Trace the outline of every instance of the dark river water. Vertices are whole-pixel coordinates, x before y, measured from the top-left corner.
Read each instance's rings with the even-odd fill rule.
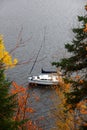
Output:
[[[10,80],[14,80],[18,83],[26,86],[28,83],[28,76],[41,45],[42,45],[42,47],[36,63],[32,72],[32,74],[36,74],[41,72],[41,67],[48,69],[54,69],[51,65],[52,60],[53,61],[57,61],[61,58],[67,56],[67,54],[64,48],[64,44],[71,41],[73,37],[73,34],[71,30],[72,28],[77,26],[78,25],[77,20],[77,15],[84,15],[85,11],[84,10],[84,5],[85,5],[87,1],[85,0],[33,0],[0,0],[0,33],[4,35],[5,44],[8,51],[12,50],[16,45],[18,43],[20,43],[20,47],[15,50],[12,55],[17,58],[18,58],[19,62],[22,65],[19,65],[13,69],[9,70],[8,70],[7,74],[10,79]],[[45,116],[44,121],[40,122],[40,124],[42,124],[44,130],[49,130],[54,127],[53,123],[53,119],[50,119],[53,107],[53,98],[51,102],[51,96],[54,95],[54,101],[55,99],[55,94],[54,90],[42,88],[42,89],[38,88],[34,88],[34,89],[30,91],[32,103],[30,105],[36,109],[36,113],[33,115],[32,119],[38,120],[37,119],[41,116]],[[39,102],[36,102],[32,95],[33,92],[36,96],[38,95],[40,99]],[[44,27],[45,29],[45,35],[44,34]],[[43,42],[44,37],[45,36],[45,43],[44,40]]]

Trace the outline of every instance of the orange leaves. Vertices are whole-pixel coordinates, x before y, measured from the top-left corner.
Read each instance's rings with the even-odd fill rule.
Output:
[[[26,122],[22,127],[23,128],[18,129],[21,130],[42,130],[42,128],[38,128],[38,126],[30,120]]]
[[[32,113],[36,111],[32,108],[26,108],[26,112]]]
[[[18,107],[20,110],[21,115],[22,115],[26,112],[31,112],[31,114],[34,110],[30,108],[28,108],[26,107],[28,98],[29,98],[29,93],[28,93],[26,88],[23,87],[18,85],[16,82],[12,82],[13,87],[11,91],[13,93],[11,94],[16,94],[17,92],[18,97],[17,95],[18,103]]]
[[[87,24],[86,22],[85,27],[83,30],[85,32],[87,32]]]
[[[87,5],[85,5],[85,9],[87,12]]]
[[[80,114],[87,114],[87,99],[84,100],[77,104],[77,108],[80,112]]]
[[[85,82],[82,80],[80,80],[79,83],[83,84]]]
[[[80,113],[83,114],[87,114],[87,109],[85,110],[86,109],[81,109]]]
[[[21,92],[25,93],[26,92],[26,88],[23,87],[18,85],[17,83],[13,81],[12,84],[14,88],[13,87],[14,91],[13,92],[17,93]]]
[[[13,81],[12,84],[13,88],[12,86],[11,93],[13,94],[17,94],[18,107],[17,107],[15,115],[13,118],[14,120],[21,121],[27,119],[29,119],[29,115],[31,112],[31,114],[35,112],[35,110],[33,108],[29,107],[29,104],[28,99],[30,96],[28,90],[28,88],[26,88],[17,84],[17,83]],[[25,129],[28,130],[38,130],[36,129],[41,130],[43,129],[40,128],[30,120],[26,122],[21,126],[20,126],[19,130]],[[37,95],[36,98],[37,102],[39,99],[39,98]],[[35,93],[34,96],[35,98]]]
[[[32,121],[28,121],[27,124],[28,126],[27,130],[44,130],[42,128],[38,128],[35,124],[34,125]]]
[[[80,76],[78,75],[75,76],[76,79],[80,79]]]
[[[26,119],[27,117],[27,113],[30,112],[28,113],[33,113],[34,111],[31,107],[30,109],[28,105],[27,104],[27,102],[29,97],[29,93],[27,92],[27,88],[25,88],[19,85],[15,82],[13,80],[12,84],[13,88],[12,86],[11,93],[13,94],[17,94],[18,107],[17,107],[14,119],[17,120],[21,121],[22,120]]]
[[[80,123],[81,121],[83,125],[84,126],[86,126],[87,124],[86,120],[87,118],[86,119],[87,115],[87,99],[85,99],[83,100],[77,104],[77,110],[80,116],[79,117]],[[80,126],[81,123],[79,124]]]
[[[87,45],[86,47],[86,52],[87,50]]]

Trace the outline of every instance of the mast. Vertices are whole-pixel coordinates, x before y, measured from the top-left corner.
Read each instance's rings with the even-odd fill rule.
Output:
[[[31,69],[29,74],[31,74],[31,73],[33,70],[38,58],[40,52],[42,48],[43,42],[45,43],[45,38],[46,26],[44,28],[44,37],[41,45],[39,49],[36,57]]]
[[[33,70],[38,58],[40,51],[42,47],[42,45],[41,43],[40,49],[39,49],[35,60],[31,69],[29,74],[31,74],[31,73]]]

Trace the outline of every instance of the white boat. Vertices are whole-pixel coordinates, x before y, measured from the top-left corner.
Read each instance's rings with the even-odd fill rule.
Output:
[[[39,74],[41,75],[33,76],[28,77],[28,80],[29,84],[34,85],[57,85],[58,83],[58,78],[57,74]]]
[[[29,76],[28,79],[29,84],[34,85],[57,85],[59,81],[58,78],[59,80],[58,74],[57,76],[57,72],[53,71],[45,71],[42,67],[41,72],[41,74],[34,76]],[[42,48],[43,42],[45,43],[45,35],[46,31],[45,33],[46,29],[45,27],[44,29],[44,36],[43,41],[39,49],[34,62],[30,71],[29,75],[31,75],[31,71],[32,72],[37,61],[39,55]]]

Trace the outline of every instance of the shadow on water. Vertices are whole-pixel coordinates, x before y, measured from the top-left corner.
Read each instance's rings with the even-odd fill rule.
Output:
[[[43,128],[43,130],[51,130],[49,129],[54,127],[54,122],[55,118],[54,120],[52,113],[55,108],[54,103],[54,102],[56,98],[55,90],[53,86],[44,86],[41,85],[37,86],[30,86],[29,89],[30,97],[28,101],[30,107],[31,107],[36,111],[32,114],[28,116],[33,120],[31,121],[36,122],[37,125]]]
[[[28,87],[31,89],[36,89],[34,88],[47,90],[48,89],[49,90],[53,90],[57,87],[59,86],[57,85],[44,85],[40,84],[42,85],[33,84],[29,84]]]

